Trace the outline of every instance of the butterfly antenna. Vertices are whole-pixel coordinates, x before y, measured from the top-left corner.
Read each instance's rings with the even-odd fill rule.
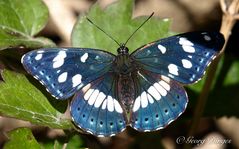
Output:
[[[92,21],[87,17],[85,18],[93,25],[100,30],[111,39],[118,45],[120,46],[119,42],[116,41],[112,36],[107,33],[101,28]]]
[[[134,31],[126,41],[124,44],[125,46],[127,43],[139,29],[154,15],[154,11],[140,26]]]

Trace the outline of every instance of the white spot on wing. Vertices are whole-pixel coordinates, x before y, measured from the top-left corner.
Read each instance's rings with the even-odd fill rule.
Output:
[[[110,96],[108,96],[107,101],[107,107],[108,111],[113,112],[114,111],[114,107],[113,98]]]
[[[190,41],[187,39],[183,37],[182,37],[180,38],[179,39],[179,44],[182,45],[183,50],[186,52],[190,53],[194,53],[195,52],[195,48],[193,46],[194,44]]]
[[[166,74],[170,77],[173,78],[175,77],[171,74]]]
[[[186,38],[185,37],[181,37],[180,39],[179,37],[179,43],[180,45],[189,46],[193,46],[194,44]]]
[[[42,54],[37,54],[35,58],[35,60],[40,60],[42,58]]]
[[[161,78],[162,79],[165,81],[169,83],[170,82],[170,78],[167,77],[162,75]]]
[[[140,100],[141,98],[141,104],[142,108],[144,108],[148,106],[148,101],[146,92],[144,92],[146,91],[142,92],[141,96]]]
[[[188,60],[186,59],[182,59],[182,63],[184,68],[188,68],[188,69],[192,67],[192,63]]]
[[[140,107],[140,96],[138,96],[135,101],[134,104],[133,108],[133,112],[136,112]]]
[[[64,51],[60,51],[57,55],[53,60],[53,68],[57,68],[61,67],[64,63],[64,60],[66,56],[66,52]]]
[[[150,93],[156,100],[160,100],[161,98],[161,96],[157,90],[156,90],[154,86],[150,86],[152,87],[149,87],[148,91],[147,89],[148,93]]]
[[[61,83],[65,82],[67,78],[67,74],[69,73],[66,72],[62,73],[60,76],[59,74],[58,81],[60,83]]]
[[[174,64],[170,64],[168,65],[169,73],[176,75],[176,76],[179,75],[178,72],[178,67]]]
[[[100,58],[97,54],[95,57],[96,60],[99,60]]]
[[[88,100],[92,93],[93,93],[94,89],[90,89],[85,93],[84,98],[86,100]]]
[[[182,46],[182,47],[184,51],[190,53],[194,53],[195,52],[195,48],[191,46],[185,45]]]
[[[160,80],[162,81],[159,81],[159,84],[165,89],[169,91],[170,89],[170,85],[164,81]]]
[[[147,94],[147,97],[149,101],[149,103],[152,103],[150,104],[154,103],[154,99],[152,98],[150,94]]]
[[[211,37],[207,35],[204,35],[204,39],[207,41],[210,41],[211,39]]]
[[[103,92],[100,92],[98,96],[94,105],[94,107],[99,108],[97,107],[101,107],[100,106],[104,100],[106,96]]]
[[[86,53],[82,56],[81,57],[81,62],[85,63],[88,57],[88,53]]]
[[[93,105],[94,104],[97,97],[99,93],[99,90],[95,89],[93,93],[91,95],[88,101],[89,106],[90,105]]]
[[[79,74],[77,74],[73,76],[72,79],[73,87],[75,87],[81,83],[82,76]]]
[[[107,104],[107,100],[104,100],[104,101],[101,108],[104,110],[105,109],[106,109]]]
[[[39,53],[37,54],[44,53],[44,51],[42,50],[40,50],[36,52]]]
[[[167,91],[160,85],[158,83],[154,83],[154,86],[157,90],[162,96],[166,96],[167,95]]]
[[[82,92],[85,93],[90,89],[91,85],[91,83],[88,84],[82,88]]]
[[[123,110],[119,103],[115,98],[114,100],[114,104],[115,110],[119,113],[123,113]]]
[[[158,47],[158,48],[162,53],[163,55],[166,51],[166,48],[163,46],[159,44]]]

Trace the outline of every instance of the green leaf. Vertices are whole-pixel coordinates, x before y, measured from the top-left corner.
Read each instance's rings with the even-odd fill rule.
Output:
[[[60,149],[64,148],[69,149],[79,149],[84,148],[83,145],[85,144],[83,138],[79,135],[70,134],[70,136],[68,135],[65,136],[67,137],[63,137],[59,138],[56,140],[47,139],[42,142],[40,142],[42,147],[42,148],[47,149],[52,149],[52,148],[56,149]]]
[[[24,75],[18,74],[7,70],[3,70],[1,74],[3,78],[4,82],[0,82],[0,114],[3,115],[32,122],[32,123],[50,127],[55,128],[59,128],[66,129],[71,127],[71,121],[65,118],[65,116],[54,108],[52,106],[44,95],[37,89],[26,79]]]
[[[218,116],[216,117],[223,116],[234,116],[239,117],[239,107],[238,109],[239,101],[239,60],[233,56],[228,54],[225,54],[224,58],[222,60],[218,69],[221,72],[217,74],[217,79],[216,77],[214,88],[211,93],[208,100],[205,110],[205,115],[210,116]]]
[[[74,135],[76,136],[73,136],[67,144],[66,149],[79,148],[84,148],[82,147],[84,143],[82,142],[84,142],[80,136],[78,135]]]
[[[104,10],[101,9],[97,3],[89,10],[88,16],[93,22],[102,28],[105,32],[109,34],[119,42],[124,44],[131,34],[141,25],[143,21],[145,21],[147,17],[139,17],[132,20],[132,16],[133,0],[119,0],[118,2],[110,5]],[[72,42],[73,46],[80,47],[102,49],[116,54],[116,51],[119,46],[107,36],[97,28],[87,21],[86,16],[81,16],[77,22],[73,30],[72,37]],[[131,52],[143,45],[156,40],[160,38],[166,37],[173,34],[169,32],[169,26],[172,21],[165,20],[161,20],[155,17],[153,17],[142,27],[138,30],[136,34],[130,39],[127,45]]]
[[[39,141],[39,142],[41,146],[41,148],[46,149],[63,149],[65,141],[64,143],[64,141],[60,142],[62,141],[46,138],[43,140]]]
[[[54,45],[51,41],[43,37],[37,38],[32,37],[37,34],[46,25],[48,18],[48,10],[44,3],[40,0],[1,0],[0,3],[0,49],[4,49],[9,47],[24,46],[30,48],[35,48],[48,46],[52,46]]]
[[[28,128],[19,128],[17,129],[12,131],[8,133],[8,135],[9,141],[5,144],[4,149],[13,149],[17,148],[28,149],[38,149],[42,148],[40,146],[35,139],[30,129]]]

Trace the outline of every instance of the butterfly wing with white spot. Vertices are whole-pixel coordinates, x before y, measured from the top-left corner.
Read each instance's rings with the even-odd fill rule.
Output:
[[[97,136],[111,136],[124,130],[127,122],[125,113],[118,100],[116,90],[117,90],[116,85],[117,80],[113,74],[109,72],[103,76],[87,85],[77,92],[72,101],[71,106],[71,115],[76,125],[82,129],[88,132]]]
[[[182,86],[177,82],[172,80],[167,77],[157,74],[145,71],[139,71],[136,76],[134,81],[137,87],[136,96],[131,113],[130,124],[133,128],[139,131],[153,131],[161,129],[165,127],[173,121],[183,113],[186,108],[188,100],[186,92]]]
[[[204,73],[206,68],[219,52],[224,44],[224,39],[223,35],[217,32],[193,32],[187,33],[182,34],[159,40],[143,46],[131,54],[131,56],[135,61],[138,66],[139,67],[149,71],[157,73],[171,78],[182,83],[187,84],[197,81],[201,78]]]
[[[110,70],[112,63],[115,57],[114,55],[103,51],[91,49],[73,48],[49,48],[47,49],[41,49],[29,52],[22,57],[22,63],[26,70],[43,84],[51,94],[57,98],[61,99],[65,99],[73,95],[77,90],[81,88],[85,85],[101,76]]]

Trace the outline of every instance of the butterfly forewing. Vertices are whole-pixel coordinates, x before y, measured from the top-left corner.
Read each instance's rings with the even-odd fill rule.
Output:
[[[185,91],[181,85],[165,76],[142,70],[137,72],[139,74],[134,78],[134,82],[136,82],[137,89],[136,91],[136,95],[132,110],[131,112],[130,125],[137,130],[142,131],[154,131],[165,127],[183,113],[187,105],[188,100],[187,95]]]
[[[200,79],[204,73],[206,68],[215,57],[218,53],[224,44],[224,40],[223,35],[217,32],[193,32],[191,33],[186,33],[174,36],[156,41],[141,47],[133,53],[132,52],[131,56],[135,61],[135,62],[140,68],[156,73],[166,76],[170,77],[170,78],[180,82],[186,84],[192,83]]]
[[[124,130],[126,126],[126,116],[124,110],[121,106],[121,104],[118,100],[118,98],[116,94],[117,86],[115,75],[111,73],[107,73],[98,79],[94,81],[87,85],[78,92],[77,92],[72,101],[71,106],[71,113],[73,120],[76,124],[78,126],[84,130],[88,132],[97,136],[111,136]]]
[[[101,76],[109,71],[114,60],[115,56],[111,54],[98,50],[91,49],[73,48],[50,48],[48,49],[41,49],[29,52],[22,57],[22,62],[25,69],[43,84],[54,97],[61,99],[65,99],[73,95],[74,93],[85,85]]]

